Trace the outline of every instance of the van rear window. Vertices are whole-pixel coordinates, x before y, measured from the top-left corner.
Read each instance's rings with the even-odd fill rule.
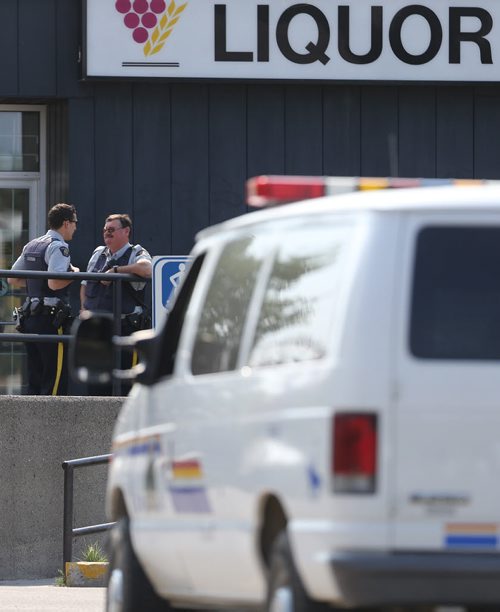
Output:
[[[422,229],[417,238],[410,326],[410,350],[415,357],[427,359],[468,360],[500,360],[500,227],[456,226],[437,226]]]

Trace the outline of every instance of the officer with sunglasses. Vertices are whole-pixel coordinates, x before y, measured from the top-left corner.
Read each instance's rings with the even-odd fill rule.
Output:
[[[89,261],[87,268],[87,272],[124,273],[132,274],[145,278],[150,278],[152,273],[152,262],[151,255],[140,244],[132,245],[129,241],[132,229],[132,220],[128,214],[112,214],[107,217],[103,230],[104,244],[95,249]],[[129,335],[135,331],[150,327],[145,300],[145,283],[131,283],[125,282],[122,288],[122,302],[121,306],[122,318],[121,335]],[[87,280],[82,282],[80,294],[82,310],[88,310],[98,312],[113,312],[113,291],[112,282]],[[124,356],[122,363],[122,368],[128,368],[136,364],[137,355]],[[110,389],[89,389],[91,394],[96,393],[103,395],[110,393]]]
[[[27,286],[27,297],[22,307],[16,309],[17,328],[21,333],[59,335],[67,333],[72,320],[69,299],[69,286],[72,280],[39,278],[27,279],[8,278],[9,283],[15,287]],[[73,237],[78,223],[75,206],[60,202],[50,209],[48,215],[49,229],[46,234],[31,241],[24,246],[21,254],[12,267],[12,270],[25,270],[59,272],[79,272],[79,269],[71,264],[68,243]],[[28,378],[27,395],[67,395],[68,384],[66,350],[63,343],[29,342],[25,344],[27,356],[27,374]]]

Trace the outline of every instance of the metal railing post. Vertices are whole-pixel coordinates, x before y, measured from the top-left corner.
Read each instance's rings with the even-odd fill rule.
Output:
[[[104,523],[76,528],[73,528],[73,516],[74,502],[73,498],[74,490],[74,470],[79,467],[83,467],[103,464],[108,463],[112,456],[112,453],[102,455],[92,456],[64,461],[62,465],[64,472],[64,493],[63,516],[63,572],[65,575],[66,562],[71,562],[72,558],[73,537],[102,532],[107,531],[115,525],[115,522]]]
[[[122,280],[114,281],[113,288],[113,303],[114,325],[114,333],[117,337],[121,335],[121,325],[122,321],[121,319],[122,311],[121,313],[122,295]],[[121,369],[121,346],[114,346],[114,365],[116,369]],[[121,395],[121,381],[118,377],[113,377],[112,382],[112,392],[114,396]]]
[[[71,561],[72,555],[73,523],[73,481],[74,469],[72,464],[68,462],[63,462],[64,476],[64,496],[63,519],[63,572],[65,571],[66,563]]]

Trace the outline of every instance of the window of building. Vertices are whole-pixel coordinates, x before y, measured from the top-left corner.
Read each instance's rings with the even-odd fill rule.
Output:
[[[22,111],[9,110],[0,112],[0,172],[40,172],[40,113],[35,111]]]
[[[32,238],[45,230],[45,147],[45,118],[46,114],[45,107],[32,105],[0,105],[0,268],[8,270],[19,255],[24,244]],[[0,343],[0,394],[21,393],[23,384],[24,343]],[[0,279],[0,329],[7,333],[15,332],[12,317],[12,310],[24,300],[24,290],[12,290],[4,279]]]

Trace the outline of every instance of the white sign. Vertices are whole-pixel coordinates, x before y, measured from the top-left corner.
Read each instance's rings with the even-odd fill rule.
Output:
[[[153,328],[157,329],[168,312],[171,302],[187,268],[191,259],[189,256],[155,256],[153,259],[152,282],[152,322]]]
[[[429,0],[413,3],[409,0],[318,0],[298,3],[286,0],[90,0],[86,1],[85,76],[90,77],[130,77],[318,80],[491,82],[500,81],[500,2],[496,0]]]

